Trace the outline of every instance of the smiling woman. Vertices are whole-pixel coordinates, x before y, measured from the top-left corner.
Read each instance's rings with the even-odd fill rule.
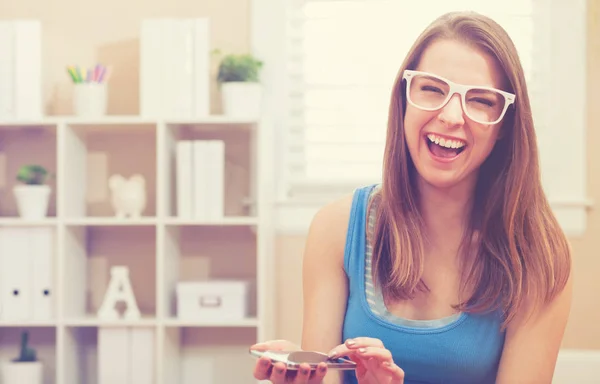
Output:
[[[524,72],[512,40],[500,25],[488,17],[472,12],[452,12],[439,17],[420,35],[401,64],[392,89],[383,166],[383,183],[357,188],[353,194],[323,207],[313,219],[306,244],[303,269],[304,303],[302,350],[329,351],[330,357],[347,356],[356,363],[356,370],[340,375],[330,372],[326,378],[337,382],[367,384],[386,383],[550,383],[569,311],[571,296],[571,254],[566,238],[553,214],[542,188],[536,138]],[[327,368],[312,370],[306,363],[288,374],[284,365],[261,358],[255,367],[254,377],[278,383],[320,383]],[[254,349],[293,349],[301,348],[279,340],[256,345]]]

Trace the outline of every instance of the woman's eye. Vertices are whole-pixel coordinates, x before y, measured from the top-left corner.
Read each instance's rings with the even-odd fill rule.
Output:
[[[426,91],[435,92],[442,94],[444,94],[444,93],[440,88],[432,86],[424,86],[423,85],[422,90]]]
[[[486,106],[491,107],[495,104],[491,101],[487,99],[481,98],[472,98],[470,101],[479,103]]]

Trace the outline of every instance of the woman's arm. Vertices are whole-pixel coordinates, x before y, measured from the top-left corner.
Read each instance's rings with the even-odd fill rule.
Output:
[[[305,247],[303,266],[303,304],[304,308],[303,319],[302,350],[312,350],[327,353],[335,346],[341,344],[343,319],[345,313],[348,290],[347,285],[347,279],[344,269],[344,253],[352,196],[348,196],[324,207],[315,215],[310,227]],[[325,383],[341,383],[337,372],[328,372]]]
[[[559,294],[552,301],[529,317],[525,313],[508,326],[503,354],[496,383],[501,384],[536,384],[551,383],[557,358],[570,310],[572,291],[572,281],[570,277],[564,290]]]

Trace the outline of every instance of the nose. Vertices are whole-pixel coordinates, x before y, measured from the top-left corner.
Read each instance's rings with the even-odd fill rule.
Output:
[[[462,106],[461,101],[460,95],[454,94],[447,103],[441,110],[438,115],[438,118],[442,121],[449,127],[460,126],[464,124],[464,111]]]

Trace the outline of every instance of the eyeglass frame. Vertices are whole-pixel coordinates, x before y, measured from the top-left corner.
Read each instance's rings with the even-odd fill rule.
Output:
[[[472,120],[480,124],[491,125],[497,124],[499,122],[503,119],[508,109],[514,102],[516,98],[516,95],[493,87],[479,86],[459,84],[451,81],[441,76],[427,72],[407,69],[403,73],[403,80],[406,80],[406,96],[407,100],[412,106],[425,111],[435,111],[441,109],[447,104],[454,94],[458,93],[461,97],[462,108],[466,115]],[[503,110],[498,119],[492,122],[482,122],[472,117],[465,107],[466,103],[466,93],[473,89],[487,90],[497,92],[503,96],[505,100]],[[431,108],[427,108],[417,105],[411,100],[410,93],[410,87],[412,79],[416,75],[425,75],[446,82],[449,86],[448,94],[446,98],[439,107]]]

